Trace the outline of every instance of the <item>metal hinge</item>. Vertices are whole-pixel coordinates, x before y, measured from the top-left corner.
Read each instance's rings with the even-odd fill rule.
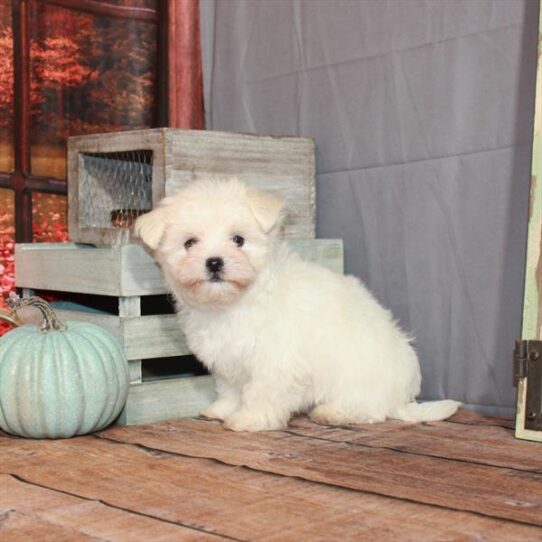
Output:
[[[521,418],[519,427],[531,431],[542,432],[542,341],[538,340],[529,340],[523,341],[517,340],[514,354],[514,378],[516,386],[523,391],[518,396],[517,411]],[[522,386],[518,387],[521,379]]]
[[[536,361],[542,357],[542,341],[534,340],[521,340],[517,339],[515,344],[514,355],[514,368],[513,372],[514,380],[514,385],[517,386],[518,380],[521,378],[527,378],[529,371],[529,362]]]

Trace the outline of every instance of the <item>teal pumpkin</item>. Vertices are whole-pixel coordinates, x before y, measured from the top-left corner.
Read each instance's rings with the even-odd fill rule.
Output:
[[[68,321],[66,325],[59,322],[46,303],[38,298],[28,298],[33,301],[19,300],[19,306],[32,305],[42,310],[45,320],[42,326],[24,325],[9,332],[0,338],[0,426],[4,431],[20,436],[34,438],[65,438],[100,430],[113,422],[120,413],[126,401],[129,385],[128,364],[119,343],[109,332],[98,326],[88,323]]]

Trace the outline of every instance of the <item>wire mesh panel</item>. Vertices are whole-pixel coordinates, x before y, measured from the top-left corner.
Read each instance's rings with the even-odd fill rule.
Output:
[[[118,152],[81,153],[79,157],[80,184],[79,211],[79,228],[130,228],[137,217],[152,209],[152,172],[153,152],[147,149]]]

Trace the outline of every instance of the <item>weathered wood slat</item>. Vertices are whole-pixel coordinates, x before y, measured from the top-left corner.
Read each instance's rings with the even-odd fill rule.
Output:
[[[125,296],[160,295],[168,292],[162,273],[158,265],[153,258],[142,246],[134,244],[110,248],[120,252],[120,286],[119,293],[113,294],[119,296]]]
[[[16,244],[15,252],[16,264],[15,278],[17,287],[122,297],[168,294],[161,270],[150,255],[140,245],[126,245],[103,248],[92,247],[87,245],[53,243],[41,244]],[[343,246],[341,240],[328,239],[290,240],[290,247],[305,259],[317,262],[339,273],[343,273]]]
[[[190,354],[185,338],[181,331],[175,315],[153,315],[137,317],[122,317],[106,314],[89,313],[84,311],[59,309],[55,311],[62,321],[79,321],[93,323],[106,329],[116,337],[123,347],[127,359],[136,360],[187,355]]]
[[[469,411],[461,409],[451,419],[445,420],[449,423],[454,423],[466,425],[489,426],[501,427],[512,430],[514,429],[514,420],[510,418],[496,417],[488,417]]]
[[[210,533],[219,533],[237,540],[259,540],[273,542],[289,540],[326,541],[333,540],[356,541],[362,540],[395,541],[486,539],[498,541],[533,541],[541,531],[526,525],[389,498],[262,472],[243,467],[234,467],[212,460],[190,458],[146,448],[114,443],[99,438],[83,437],[64,441],[34,441],[2,438],[0,471],[13,473],[27,480],[88,499],[99,500],[109,507],[120,507],[128,511],[194,527]],[[293,438],[279,433],[283,443],[266,448],[267,458],[272,462],[281,456],[294,463],[301,459],[290,453],[288,442]],[[261,435],[235,435],[247,450],[253,449]],[[171,435],[172,425],[162,425],[163,439],[167,441]]]
[[[120,318],[113,315],[87,312],[82,310],[64,310],[66,309],[56,307],[53,302],[53,307],[60,320],[64,322],[73,321],[78,321],[91,323],[97,325],[99,325],[107,330],[119,340],[122,346],[123,344],[123,333],[122,322]]]
[[[299,254],[300,257],[307,261],[318,263],[339,274],[343,274],[344,270],[343,241],[338,239],[305,239],[303,240],[292,240],[288,242],[293,251]]]
[[[166,195],[173,195],[199,176],[217,175],[234,176],[251,186],[275,193],[285,199],[288,213],[285,221],[284,236],[289,239],[313,238],[315,233],[314,146],[314,141],[302,138],[259,136],[221,132],[197,131],[186,131],[179,135],[174,131],[167,131],[170,168],[166,177]]]
[[[527,442],[517,442],[513,440],[511,430],[498,426],[470,425],[455,423],[429,422],[422,424],[407,424],[391,421],[381,425],[388,426],[381,429],[377,426],[359,425],[342,428],[316,425],[302,416],[291,421],[289,430],[292,434],[354,445],[393,449],[398,451],[483,464],[517,469],[542,474],[542,453],[538,446]]]
[[[525,271],[525,282],[522,333],[522,340],[542,340],[542,8],[539,13],[537,83],[533,137],[530,199],[528,225],[527,248]],[[527,375],[527,378],[520,378],[517,385],[517,395],[516,434],[518,438],[542,442],[542,430],[539,425],[542,406],[542,379]],[[532,425],[526,422],[526,417],[530,411],[538,415],[538,423]],[[539,365],[539,375],[542,370]]]
[[[70,243],[26,244],[17,244],[15,249],[16,267],[16,284],[28,288],[122,297],[166,294],[167,289],[160,269],[151,256],[140,245],[128,245],[109,247],[99,247]]]
[[[0,518],[0,539],[4,542],[22,542],[29,541],[52,542],[95,542],[96,539],[88,535],[75,531],[71,529],[56,525],[44,520],[28,516],[17,511],[7,510]]]
[[[188,355],[190,351],[175,315],[151,315],[138,318],[121,319],[122,339],[127,359],[144,359]]]
[[[538,41],[538,52],[536,100],[534,124],[533,129],[533,139],[531,179],[526,262],[525,277],[525,288],[522,333],[523,340],[542,340],[542,9],[539,14]],[[542,433],[538,436],[542,438]]]
[[[215,394],[213,382],[211,376],[197,376],[137,384],[131,385],[126,405],[117,422],[120,425],[130,425],[150,423],[160,421],[198,416],[200,412],[215,399]]]
[[[131,297],[120,297],[118,301],[118,313],[120,317],[141,317],[141,296],[133,296]]]
[[[54,243],[48,244],[16,244],[15,251],[15,258],[17,263],[15,271],[15,278],[17,286],[21,287],[102,295],[138,295],[127,293],[117,293],[123,291],[119,273],[121,268],[120,262],[121,252],[117,247],[111,249],[96,248],[84,245]]]
[[[130,383],[133,384],[142,382],[142,367],[141,360],[130,360],[128,365],[129,371]]]
[[[430,457],[377,448],[355,447],[345,443],[329,442],[291,435],[287,440],[281,432],[262,433],[255,438],[249,434],[237,434],[226,430],[218,423],[199,420],[185,420],[181,422],[167,422],[153,426],[109,429],[106,433],[108,437],[196,457],[212,458],[233,465],[246,465],[261,471],[277,473],[287,476],[295,476],[305,479],[429,504],[542,526],[542,476],[527,472]]]
[[[107,540],[112,542],[171,541],[219,541],[225,539],[220,536],[206,533],[183,526],[163,521],[105,505],[104,503],[66,494],[20,481],[8,475],[0,475],[0,539],[4,542],[12,540],[17,542],[50,540],[54,542],[61,540],[71,541],[82,540]]]

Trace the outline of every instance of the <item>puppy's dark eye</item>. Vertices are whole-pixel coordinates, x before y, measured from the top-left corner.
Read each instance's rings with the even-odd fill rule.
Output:
[[[242,236],[238,235],[234,235],[232,238],[232,240],[238,247],[242,247],[244,244],[245,240]]]
[[[199,241],[195,238],[189,238],[184,244],[185,249],[188,249],[197,243]]]

